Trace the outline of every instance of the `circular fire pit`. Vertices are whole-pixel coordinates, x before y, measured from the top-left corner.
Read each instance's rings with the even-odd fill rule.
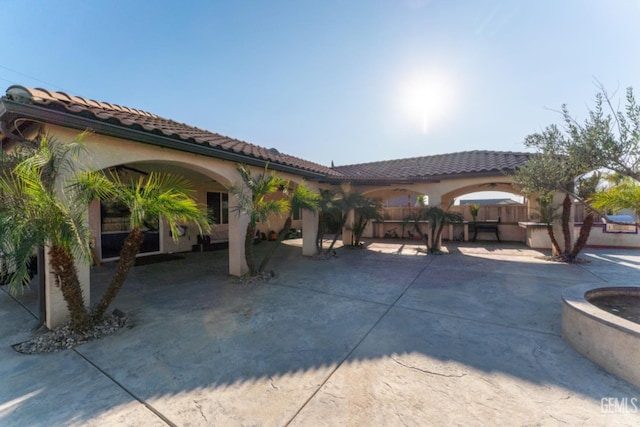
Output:
[[[590,299],[600,299],[606,297],[628,296],[634,298],[640,297],[640,287],[578,285],[565,290],[562,295],[563,300],[562,319],[562,337],[578,351],[611,373],[640,387],[640,366],[637,362],[637,357],[640,352],[640,325],[604,310],[589,302]]]

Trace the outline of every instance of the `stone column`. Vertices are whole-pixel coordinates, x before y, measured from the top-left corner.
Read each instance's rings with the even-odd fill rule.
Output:
[[[302,252],[304,256],[312,256],[317,253],[316,240],[318,229],[318,213],[316,212],[304,209],[302,212],[302,225],[303,245]]]

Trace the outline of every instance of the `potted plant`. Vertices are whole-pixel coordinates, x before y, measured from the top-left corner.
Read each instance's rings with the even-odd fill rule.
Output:
[[[479,210],[479,205],[477,204],[473,204],[470,209],[471,215],[473,219],[473,222],[476,222],[476,220]]]
[[[276,231],[272,230],[270,232],[269,230],[268,239],[269,241],[273,241],[277,240],[278,236],[278,233]]]

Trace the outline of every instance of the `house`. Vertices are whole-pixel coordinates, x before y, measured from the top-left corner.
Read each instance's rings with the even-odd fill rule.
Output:
[[[90,130],[91,134],[85,138],[87,153],[84,161],[96,169],[112,169],[125,179],[156,171],[169,172],[184,176],[195,185],[198,200],[214,212],[219,224],[209,238],[214,241],[228,241],[230,275],[242,275],[246,270],[243,235],[248,221],[248,216],[229,213],[235,201],[226,189],[240,180],[236,167],[241,163],[257,170],[267,166],[295,184],[304,179],[314,189],[339,186],[386,200],[402,196],[427,195],[430,205],[448,204],[455,198],[490,185],[492,190],[514,192],[508,173],[527,162],[530,153],[498,152],[483,150],[329,167],[229,137],[181,123],[140,110],[53,91],[11,85],[0,100],[0,141],[3,151],[43,131],[55,138],[71,140],[81,131]],[[95,201],[88,208],[90,227],[99,259],[107,260],[117,256],[119,245],[126,230],[121,213],[112,206]],[[199,241],[196,229],[186,224],[178,243],[174,243],[167,228],[161,224],[158,230],[149,230],[144,253],[157,253],[188,251]],[[314,255],[316,248],[317,215],[305,210],[295,226],[303,230],[303,255]],[[50,282],[47,286],[47,326],[58,324],[66,315],[59,291]],[[79,266],[79,272],[86,293],[90,291],[89,266]],[[349,240],[349,231],[342,233]]]

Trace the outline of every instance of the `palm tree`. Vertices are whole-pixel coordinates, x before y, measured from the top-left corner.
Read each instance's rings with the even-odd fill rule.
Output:
[[[427,248],[429,253],[434,254],[440,252],[440,238],[445,224],[450,223],[461,223],[463,218],[462,214],[445,210],[438,206],[431,207],[427,207],[419,212],[418,219],[428,221],[431,232],[431,241],[427,241]]]
[[[357,208],[366,206],[370,203],[370,199],[357,192],[347,192],[343,189],[340,189],[335,195],[331,203],[330,208],[336,214],[339,226],[338,229],[339,232],[344,228],[347,222],[350,211]],[[325,253],[329,254],[333,249],[337,240],[339,233],[336,233],[329,247]]]
[[[354,208],[356,219],[351,228],[353,232],[353,246],[359,246],[362,235],[370,220],[380,220],[384,217],[381,213],[382,203],[378,200],[365,198],[360,201],[359,205]]]
[[[288,214],[283,227],[278,234],[278,237],[271,247],[271,250],[266,253],[258,268],[258,272],[263,272],[271,259],[291,228],[294,213],[302,210],[317,211],[319,208],[320,195],[308,187],[303,180],[291,191],[284,192],[289,197],[290,207]]]
[[[248,215],[249,219],[245,236],[245,258],[249,270],[248,275],[257,276],[261,271],[256,265],[253,252],[253,243],[258,221],[268,223],[270,217],[274,215],[282,215],[291,210],[290,200],[281,198],[271,198],[277,192],[287,188],[289,183],[274,172],[269,172],[267,165],[262,173],[255,175],[246,167],[241,165],[237,169],[242,179],[241,183],[229,187],[229,191],[236,196],[238,205],[233,208],[238,212]]]
[[[122,247],[116,271],[101,299],[93,310],[92,316],[95,321],[102,319],[106,310],[115,298],[124,284],[144,240],[143,228],[146,224],[158,222],[162,218],[168,225],[174,240],[180,235],[178,226],[185,223],[195,224],[201,232],[211,229],[206,214],[197,204],[191,196],[192,192],[188,181],[179,176],[168,174],[151,173],[147,176],[140,177],[127,183],[122,182],[118,174],[114,173],[109,177],[101,173],[90,172],[79,175],[75,183],[87,197],[87,201],[96,198],[104,201],[111,200],[123,204],[130,212],[129,226],[130,230]]]
[[[615,185],[603,191],[592,194],[589,200],[595,209],[616,212],[625,209],[632,209],[636,215],[640,215],[640,185],[637,181],[627,178],[620,181]]]
[[[30,151],[22,154],[12,167],[4,168],[0,181],[1,206],[0,211],[0,250],[3,255],[3,263],[8,263],[12,272],[8,283],[12,292],[16,292],[23,285],[27,285],[29,281],[28,269],[31,257],[37,248],[48,246],[51,271],[54,275],[55,284],[60,288],[70,314],[72,330],[79,332],[91,328],[91,321],[85,302],[78,276],[75,260],[90,262],[91,256],[88,231],[85,224],[86,206],[83,195],[74,188],[67,187],[64,180],[75,174],[75,160],[84,147],[81,141],[84,133],[71,142],[64,144],[41,134]]]
[[[336,214],[337,209],[333,205],[333,201],[337,195],[334,191],[327,189],[320,189],[319,194],[319,204],[318,227],[316,238],[316,246],[318,253],[322,253],[323,249],[323,241],[324,235],[333,219],[337,218],[341,215],[341,211]]]

